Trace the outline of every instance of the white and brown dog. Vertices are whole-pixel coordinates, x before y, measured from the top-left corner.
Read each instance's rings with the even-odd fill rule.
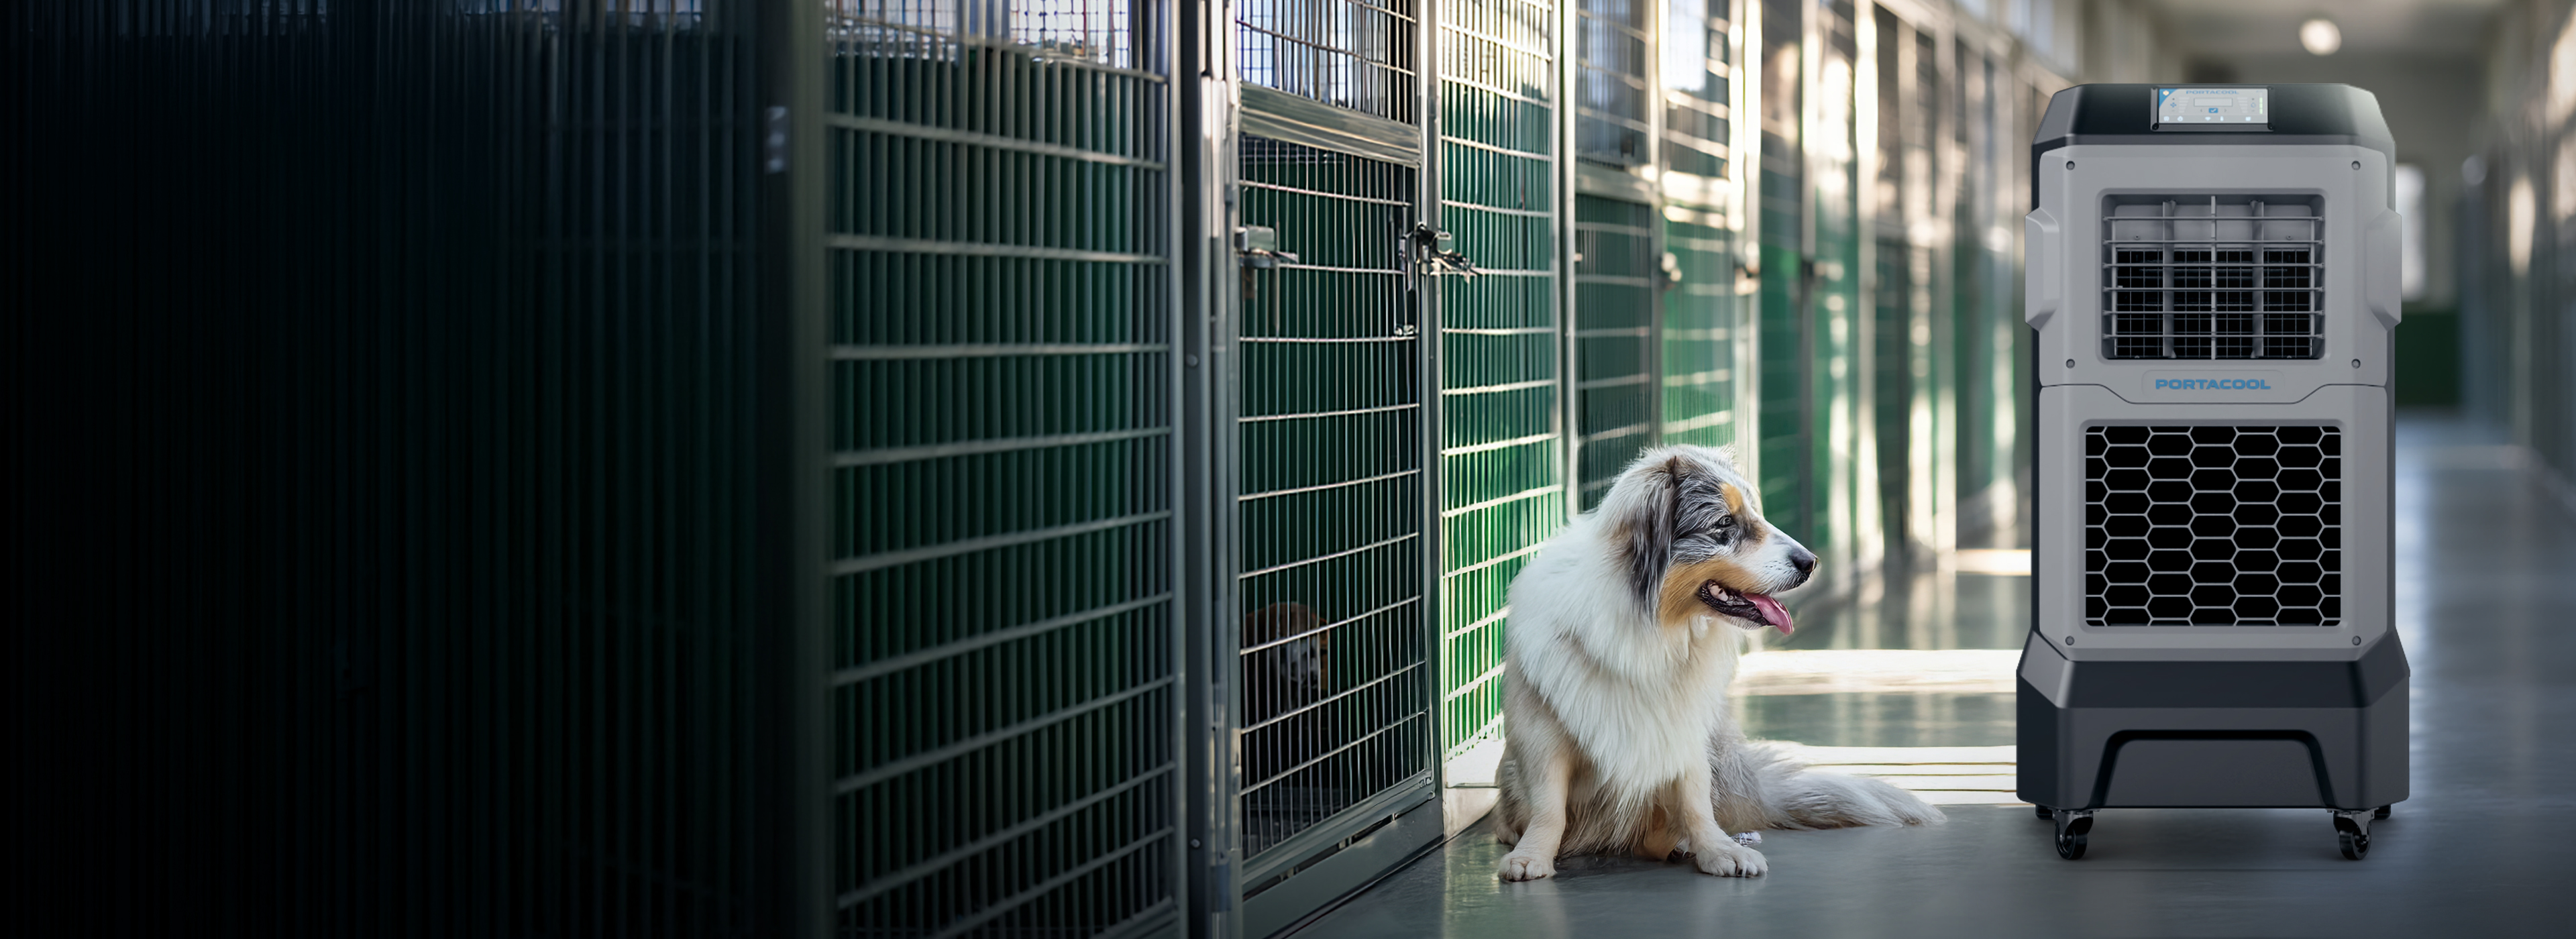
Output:
[[[1633,852],[1661,861],[1683,850],[1704,874],[1753,877],[1767,870],[1761,854],[1730,837],[1728,831],[1940,822],[1944,815],[1901,788],[1866,778],[1804,772],[1771,747],[1743,738],[1726,693],[1738,663],[1740,636],[1724,625],[1791,632],[1791,617],[1771,595],[1805,583],[1817,559],[1789,535],[1764,523],[1751,487],[1725,455],[1710,448],[1677,445],[1647,452],[1624,471],[1602,503],[1547,543],[1510,587],[1504,710],[1508,738],[1498,777],[1497,839],[1512,846],[1497,875],[1511,881],[1549,877],[1560,853]]]

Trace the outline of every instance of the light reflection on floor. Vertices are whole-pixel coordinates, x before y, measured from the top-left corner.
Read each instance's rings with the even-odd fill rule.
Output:
[[[2314,809],[2109,809],[2100,813],[2085,860],[2062,861],[2048,845],[2049,826],[2024,806],[1953,804],[1943,827],[1765,833],[1766,877],[1710,878],[1682,866],[1622,857],[1563,857],[1555,879],[1505,885],[1493,877],[1503,849],[1480,824],[1305,928],[1299,936],[1575,936],[1719,932],[1732,936],[2384,936],[2564,934],[2564,885],[2576,881],[2576,748],[2576,629],[2576,520],[2521,474],[2518,451],[2496,446],[2496,432],[2433,415],[2401,416],[2396,471],[2396,624],[2413,668],[2413,796],[2373,828],[2374,846],[2364,862],[2339,857],[2324,813]],[[1745,695],[1737,699],[1756,734],[1816,746],[1806,753],[1831,771],[1873,772],[1921,787],[1990,784],[2013,739],[2010,695],[1886,688],[1890,690]],[[1918,574],[1843,609],[1801,610],[1798,633],[1772,650],[2002,650],[2016,648],[2029,624],[2027,577]],[[1813,668],[1788,660],[1750,670],[1785,690],[1804,690]]]
[[[1924,565],[1928,570],[1892,574],[1856,598],[1803,612],[1798,630],[1786,639],[1767,633],[1745,659],[1736,690],[1740,718],[1751,736],[1828,747],[1999,747],[2014,743],[2013,672],[2028,627],[2029,577],[1966,573]],[[1976,567],[2007,567],[2009,559],[1988,551]],[[1990,801],[2011,802],[2008,785],[1996,787]]]

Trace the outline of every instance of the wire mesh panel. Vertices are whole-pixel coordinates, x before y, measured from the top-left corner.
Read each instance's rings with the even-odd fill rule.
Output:
[[[1649,160],[1647,71],[1654,59],[1649,42],[1653,0],[1582,0],[1578,9],[1577,63],[1576,152],[1582,158],[1621,167],[1643,165]]]
[[[1732,0],[1679,0],[1668,5],[1659,52],[1665,122],[1661,163],[1667,171],[1711,178],[1730,177],[1733,68],[1730,39]]]
[[[1877,490],[1863,495],[1876,500],[1886,543],[1897,548],[1929,537],[1916,513],[1914,473],[1920,466],[1916,450],[1926,442],[1916,432],[1929,429],[1929,291],[1931,247],[1916,244],[1918,232],[1930,227],[1929,154],[1925,145],[1929,109],[1917,102],[1919,73],[1911,71],[1918,53],[1916,35],[1893,10],[1881,7],[1872,12],[1876,30],[1875,174],[1862,197],[1868,201],[1875,278],[1870,295],[1871,398]]]
[[[1443,752],[1452,755],[1500,736],[1502,638],[1508,586],[1539,543],[1558,529],[1566,518],[1557,303],[1554,67],[1555,6],[1523,0],[1480,0],[1443,7],[1441,36],[1442,226],[1482,272],[1475,278],[1443,277],[1442,315],[1441,671]]]
[[[1239,329],[1237,591],[1240,600],[1238,790],[1243,855],[1251,858],[1381,792],[1428,770],[1430,680],[1424,636],[1425,488],[1423,397],[1412,274],[1405,267],[1406,238],[1415,213],[1416,170],[1350,155],[1247,135],[1240,142],[1243,221],[1277,230],[1281,249],[1298,257],[1265,270],[1246,269]]]
[[[1676,206],[1666,212],[1665,243],[1675,261],[1679,282],[1665,291],[1661,341],[1662,367],[1661,442],[1725,447],[1736,442],[1736,347],[1742,338],[1734,256],[1736,236],[1723,217],[1709,211]]]
[[[1710,199],[1672,197],[1664,211],[1664,245],[1671,258],[1663,293],[1661,403],[1659,415],[1662,442],[1722,446],[1735,442],[1736,348],[1742,337],[1732,207]],[[1729,0],[1702,0],[1669,6],[1661,50],[1666,119],[1663,161],[1668,183],[1680,182],[1683,174],[1702,178],[1695,186],[1667,185],[1666,193],[1724,191],[1733,192],[1712,182],[1732,179]]]
[[[2313,359],[2323,356],[2323,219],[2316,196],[2120,196],[2104,218],[2103,355],[2117,359]]]
[[[1170,325],[1162,78],[1137,69],[1125,3],[910,4],[848,0],[835,7],[829,223],[832,355],[835,888],[846,935],[1086,935],[1174,910],[1176,677],[1173,647]]]
[[[1761,70],[1759,113],[1758,216],[1761,275],[1756,296],[1758,357],[1756,400],[1760,438],[1757,469],[1765,519],[1804,540],[1811,537],[1810,489],[1813,429],[1809,353],[1813,322],[1806,312],[1805,197],[1808,175],[1803,145],[1806,83],[1802,80],[1803,33],[1807,4],[1801,0],[1745,0],[1759,6],[1759,55],[1750,65]]]
[[[1396,121],[1417,123],[1419,85],[1417,0],[1242,0],[1234,5],[1238,72],[1244,81]]]
[[[2018,468],[2027,464],[2015,454],[2030,438],[2018,430],[2028,425],[2020,410],[2029,358],[2018,350],[2031,332],[2022,321],[2016,218],[2025,211],[2026,190],[2015,169],[2028,163],[2003,156],[2029,141],[2015,105],[2023,91],[2007,61],[1963,35],[1953,35],[1954,93],[1959,115],[1953,138],[1962,155],[1950,183],[1954,188],[1952,258],[1951,340],[1955,366],[1953,445],[1958,537],[1971,540],[2011,520],[2019,490]]]
[[[1575,334],[1579,493],[1583,510],[1598,505],[1622,468],[1655,439],[1659,348],[1655,340],[1655,294],[1661,278],[1654,246],[1656,215],[1651,206],[1592,196],[1577,196],[1575,232],[1577,245]]]
[[[1868,325],[1862,290],[1863,238],[1860,210],[1858,43],[1852,0],[1825,0],[1815,5],[1816,67],[1809,98],[1809,122],[1804,143],[1809,172],[1808,189],[1812,271],[1807,314],[1812,320],[1804,370],[1812,408],[1805,498],[1812,515],[1798,537],[1830,563],[1853,560],[1863,538],[1857,518],[1871,411],[1861,394],[1868,358],[1862,344]]]
[[[2201,426],[2097,426],[2086,430],[2086,617],[2088,625],[2340,625],[2341,429],[2330,426]]]

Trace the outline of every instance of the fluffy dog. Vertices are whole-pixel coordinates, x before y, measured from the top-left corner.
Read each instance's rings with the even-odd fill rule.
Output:
[[[1786,533],[1765,524],[1750,486],[1721,451],[1677,445],[1647,452],[1623,472],[1602,504],[1547,543],[1510,587],[1504,707],[1508,737],[1498,776],[1497,839],[1512,847],[1497,874],[1506,881],[1549,877],[1559,854],[1631,851],[1660,861],[1685,850],[1700,872],[1751,877],[1767,870],[1762,854],[1731,839],[1727,831],[1939,822],[1944,816],[1909,792],[1877,780],[1807,772],[1764,744],[1744,739],[1725,695],[1740,655],[1738,629],[1792,631],[1791,617],[1771,595],[1807,581],[1817,558]]]

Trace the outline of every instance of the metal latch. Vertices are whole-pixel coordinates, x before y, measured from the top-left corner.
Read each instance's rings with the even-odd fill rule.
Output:
[[[1294,264],[1301,260],[1297,254],[1278,250],[1278,235],[1274,228],[1263,226],[1242,226],[1235,230],[1235,245],[1242,267],[1272,270],[1282,261]]]
[[[1471,280],[1481,273],[1463,253],[1443,248],[1453,239],[1451,233],[1435,230],[1426,223],[1417,223],[1410,234],[1418,253],[1421,273],[1437,275],[1445,271],[1458,273]]]

